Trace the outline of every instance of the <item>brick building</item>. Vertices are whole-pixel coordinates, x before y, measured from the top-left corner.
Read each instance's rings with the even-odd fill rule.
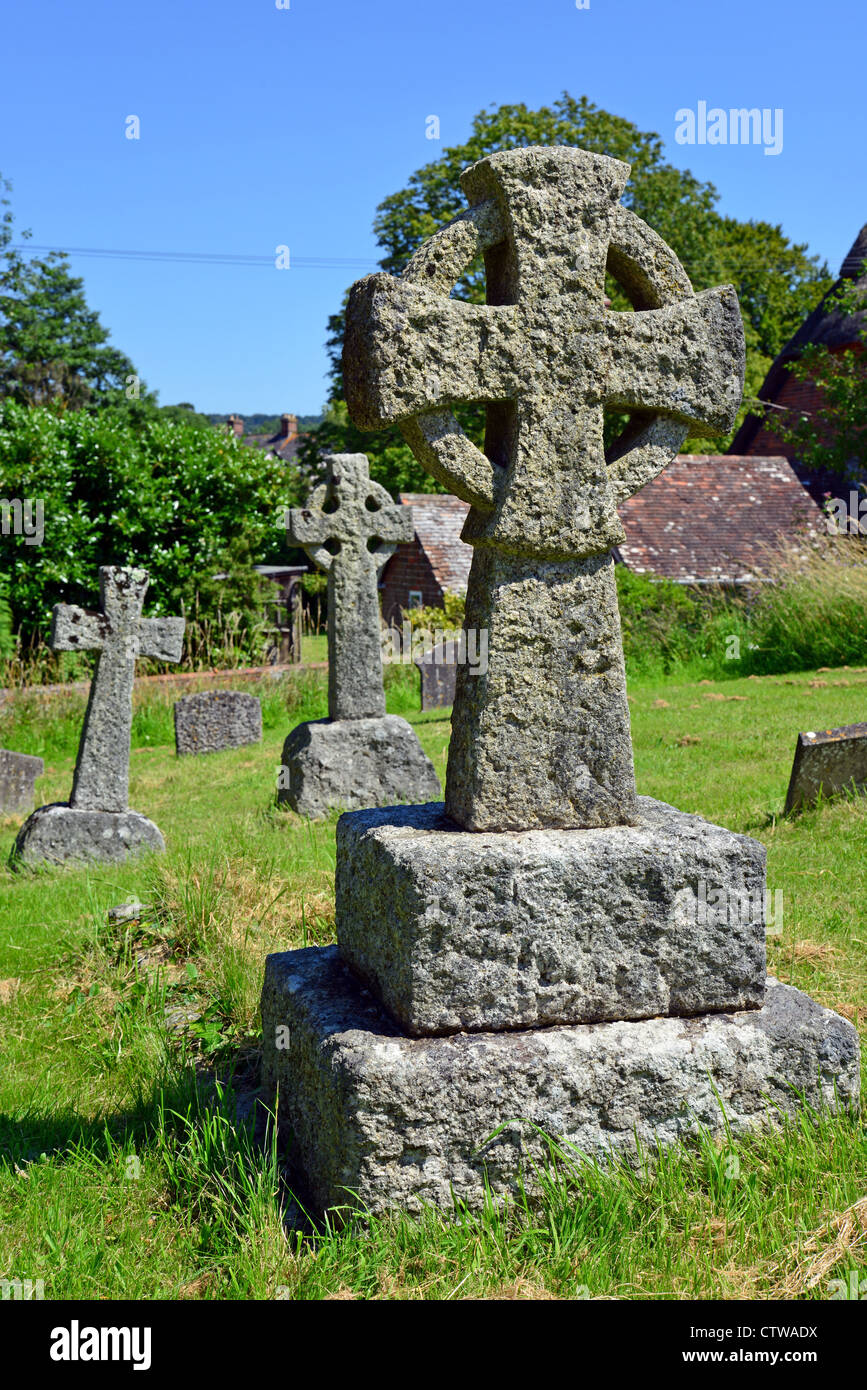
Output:
[[[384,568],[380,582],[383,615],[387,623],[399,623],[401,609],[425,606],[441,606],[444,592],[466,592],[472,551],[459,537],[468,509],[467,504],[449,494],[400,494],[399,502],[412,507],[415,533],[413,541],[399,546]]]
[[[284,413],[280,419],[280,426],[275,434],[244,434],[244,418],[233,414],[228,417],[227,426],[237,437],[242,438],[247,445],[265,450],[267,454],[278,457],[287,462],[294,461],[303,437],[298,431],[297,418],[294,414]]]
[[[627,534],[615,557],[634,571],[687,584],[743,584],[762,577],[765,552],[783,542],[809,538],[825,526],[821,512],[799,481],[787,458],[725,455],[679,455],[666,470],[618,508]],[[443,593],[466,591],[472,551],[459,537],[469,506],[451,495],[402,494],[400,503],[413,506],[415,535],[412,542],[400,545],[384,568],[381,581],[382,611],[387,624],[399,623],[401,609],[442,604]]]
[[[831,303],[832,296],[848,281],[864,292],[867,305],[867,228],[865,224],[843,262],[837,281],[783,349],[770,368],[759,394],[759,399],[768,403],[763,413],[747,415],[729,448],[732,455],[782,455],[790,461],[803,484],[818,503],[828,491],[835,496],[842,485],[838,475],[807,470],[799,464],[794,446],[780,439],[774,431],[776,419],[785,414],[796,420],[801,414],[813,414],[822,406],[822,391],[811,381],[797,381],[788,369],[806,347],[814,344],[826,347],[833,353],[863,349],[862,335],[867,321],[867,309],[854,315],[844,314]]]

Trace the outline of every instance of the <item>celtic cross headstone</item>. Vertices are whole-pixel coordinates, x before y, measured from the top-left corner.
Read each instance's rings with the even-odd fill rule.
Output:
[[[616,505],[670,463],[691,425],[729,429],[743,389],[744,342],[737,301],[731,287],[695,294],[673,251],[619,202],[630,170],[616,160],[562,147],[511,150],[484,158],[461,176],[470,208],[423,244],[399,279],[381,273],[359,281],[349,296],[343,372],[351,418],[363,429],[397,424],[417,457],[442,484],[471,504],[463,538],[473,546],[466,626],[488,629],[486,673],[458,668],[445,802],[354,811],[337,822],[336,946],[269,956],[262,1002],[264,1092],[290,1142],[289,1157],[318,1209],[352,1200],[368,1212],[489,1204],[493,1194],[539,1190],[538,1168],[551,1158],[546,1136],[601,1162],[706,1130],[726,1141],[801,1105],[842,1109],[858,1103],[858,1038],[850,1022],[766,976],[764,845],[636,792],[612,551],[622,536]],[[476,306],[449,297],[460,272],[483,253],[489,302]],[[481,401],[488,409],[483,451],[461,431],[451,407]],[[604,304],[607,271],[622,285],[635,309],[616,313]],[[618,440],[604,448],[605,411],[630,417]]]
[[[696,295],[677,259],[660,238],[619,203],[629,169],[618,161],[566,148],[512,150],[485,158],[461,177],[471,208],[421,246],[400,279],[377,273],[354,286],[347,311],[344,377],[350,414],[362,429],[398,424],[415,455],[442,484],[472,505],[463,536],[475,549],[467,600],[467,626],[489,628],[490,661],[483,679],[459,672],[446,789],[446,811],[458,824],[477,830],[614,825],[635,820],[635,788],[612,550],[625,536],[615,507],[672,461],[691,424],[724,431],[734,420],[742,390],[745,347],[736,296],[731,286]],[[481,252],[485,257],[488,304],[479,306],[448,297],[457,275]],[[488,405],[484,453],[459,429],[450,406],[481,401]],[[607,454],[602,440],[605,410],[631,413],[630,428]],[[606,269],[622,283],[636,312],[615,312],[605,308]]]
[[[328,575],[329,716],[334,720],[385,715],[380,638],[380,626],[377,575],[399,543],[413,540],[412,510],[394,503],[385,488],[369,479],[368,459],[363,455],[330,455],[326,458],[326,481],[315,489],[303,508],[288,511],[287,524],[290,540],[304,547],[313,562]]]
[[[316,565],[328,574],[328,721],[303,721],[286,738],[278,781],[278,799],[302,814],[317,818],[336,808],[372,806],[441,795],[438,778],[408,721],[386,713],[381,650],[380,613],[377,575],[399,543],[413,540],[412,509],[395,504],[385,488],[370,479],[367,456],[346,454],[325,457],[325,481],[314,489],[304,507],[287,511],[286,521],[290,540],[303,547]]]

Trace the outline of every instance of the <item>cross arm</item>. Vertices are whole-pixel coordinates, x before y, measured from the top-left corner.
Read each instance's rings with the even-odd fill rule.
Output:
[[[745,352],[743,328],[736,293],[730,285],[685,298],[663,308],[635,313],[612,313],[606,316],[608,366],[604,394],[607,407],[658,413],[691,424],[700,424],[722,432],[732,428],[743,391]]]
[[[313,507],[287,509],[285,519],[289,541],[303,547],[318,546],[335,536],[335,530],[332,516]]]
[[[138,655],[168,662],[176,662],[181,659],[185,626],[185,619],[173,617],[142,618],[139,628]]]
[[[423,285],[396,279],[381,271],[356,283],[350,292],[344,354],[344,384],[350,416],[361,429],[376,429],[452,402],[499,401],[516,395],[520,364],[516,359],[516,305],[477,305],[446,298]]]
[[[76,605],[58,604],[53,607],[51,632],[49,644],[53,650],[97,650],[102,647],[110,625],[103,614],[89,612]]]

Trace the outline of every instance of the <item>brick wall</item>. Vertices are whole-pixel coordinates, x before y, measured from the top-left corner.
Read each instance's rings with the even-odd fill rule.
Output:
[[[794,423],[802,412],[814,415],[822,408],[824,393],[813,381],[798,381],[789,373],[774,398],[774,405],[785,408],[787,422]],[[746,452],[752,456],[782,455],[791,460],[796,457],[796,450],[793,444],[781,439],[774,432],[775,419],[781,412],[772,408],[765,413],[764,419]]]
[[[411,543],[400,544],[396,551],[383,570],[380,587],[383,617],[388,624],[399,625],[401,608],[409,608],[409,591],[421,591],[423,606],[442,606],[443,592],[435,577],[433,569],[418,540],[415,536]]]

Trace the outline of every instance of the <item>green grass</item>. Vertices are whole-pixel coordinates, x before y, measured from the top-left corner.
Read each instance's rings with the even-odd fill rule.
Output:
[[[596,1168],[554,1153],[544,1201],[446,1222],[433,1211],[418,1221],[400,1217],[312,1238],[284,1231],[281,1163],[272,1143],[255,1141],[246,1118],[258,1077],[261,968],[268,951],[334,940],[334,820],[311,825],[272,804],[283,739],[295,721],[325,714],[325,673],[309,671],[265,689],[263,744],[198,759],[174,758],[169,696],[148,695],[136,708],[129,803],[156,819],[169,841],[167,856],[119,867],[0,874],[0,1277],[44,1280],[46,1297],[195,1298],[649,1298],[828,1297],[828,1281],[867,1268],[867,1151],[860,1123],[850,1119],[804,1120],[730,1146],[709,1141],[669,1152],[637,1171]],[[769,849],[769,887],[783,891],[783,932],[770,940],[771,970],[860,1023],[867,1008],[867,800],[845,798],[788,821],[781,814],[797,731],[864,719],[867,668],[697,684],[678,678],[630,683],[638,789],[762,839]],[[67,698],[47,706],[20,702],[0,712],[0,744],[44,753],[48,766],[38,791],[45,802],[68,796],[80,713]],[[389,707],[409,716],[442,775],[449,731],[447,711],[418,715],[416,673],[398,667],[388,673]],[[109,925],[106,910],[134,893],[149,908],[133,923]],[[20,819],[0,822],[0,852],[5,860]]]

